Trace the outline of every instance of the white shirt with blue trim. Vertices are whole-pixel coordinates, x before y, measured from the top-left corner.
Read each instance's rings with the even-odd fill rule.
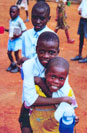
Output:
[[[36,54],[36,50],[37,40],[39,36],[42,32],[49,31],[54,32],[46,26],[45,27],[45,28],[40,31],[36,32],[33,27],[32,29],[26,31],[26,32],[23,33],[22,40],[22,56],[27,58],[31,58],[35,56]]]

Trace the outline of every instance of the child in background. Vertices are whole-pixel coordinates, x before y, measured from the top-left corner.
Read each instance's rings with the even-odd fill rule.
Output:
[[[50,19],[50,8],[48,4],[42,1],[41,1],[39,2],[38,2],[34,5],[32,9],[31,16],[32,23],[34,27],[33,28],[28,30],[23,34],[22,43],[22,56],[21,60],[19,60],[18,64],[21,64],[22,63],[27,59],[34,57],[36,54],[36,50],[37,40],[39,36],[42,32],[49,31],[53,31],[46,26],[47,23]]]
[[[45,69],[46,66],[49,60],[54,57],[58,56],[59,50],[59,39],[57,35],[55,33],[51,32],[47,31],[49,32],[44,32],[40,35],[38,39],[36,48],[37,56],[34,57],[24,62],[22,67],[23,67],[24,78],[23,83],[23,95],[22,97],[23,107],[21,111],[20,118],[20,122],[22,126],[22,133],[25,130],[32,132],[29,123],[29,110],[30,106],[35,105],[48,105],[60,103],[62,101],[63,101],[67,102],[72,103],[72,99],[67,98],[69,97],[55,98],[50,98],[51,97],[51,93],[48,94],[48,90],[43,82],[42,78],[44,77]],[[42,90],[48,97],[48,98],[45,98],[38,95],[35,88],[35,84],[39,85]],[[68,78],[66,81],[66,85],[68,85],[69,87]],[[62,86],[65,87],[67,86]]]
[[[13,51],[15,56],[16,61],[20,60],[19,59],[19,51],[22,47],[22,38],[21,36],[24,31],[26,31],[27,28],[26,27],[23,21],[19,16],[19,9],[16,5],[12,5],[10,8],[10,11],[9,11],[11,19],[9,23],[9,29],[5,29],[5,31],[9,32],[8,48],[8,53],[7,51],[8,57],[11,63],[9,67],[8,66],[7,71],[14,73],[18,72],[18,68],[15,62],[14,61],[12,54]]]
[[[73,38],[72,41],[69,36],[68,30],[69,26],[67,24],[66,20],[67,18],[65,10],[65,4],[67,3],[66,0],[59,0],[58,3],[56,10],[57,15],[56,19],[57,23],[57,25],[54,31],[57,33],[58,30],[61,29],[65,30],[65,33],[67,40],[68,43],[74,43],[74,42]]]
[[[66,133],[73,133],[72,129],[73,131],[74,129],[75,123],[72,122],[74,122],[78,123],[78,118],[79,117],[75,116],[74,108],[78,107],[77,106],[76,100],[74,95],[73,91],[70,86],[66,86],[66,88],[62,88],[64,85],[67,77],[69,73],[69,64],[64,58],[60,57],[53,57],[48,63],[46,69],[45,76],[46,82],[45,82],[47,86],[49,91],[52,93],[52,97],[54,98],[67,96],[71,97],[75,99],[75,103],[71,105],[67,104],[69,103],[64,103],[64,102],[59,104],[54,106],[53,105],[43,106],[36,106],[31,108],[33,108],[33,112],[31,113],[30,120],[31,126],[34,132],[37,133],[41,131],[41,132],[45,133],[47,131],[49,133],[50,133],[50,131],[58,133],[59,132],[58,130],[59,128],[58,123],[60,123],[61,118],[62,118],[67,114],[65,119],[64,120],[66,121],[67,125],[65,125],[66,129],[67,129]],[[39,87],[39,94],[41,97],[41,91]],[[73,123],[72,128],[70,127],[71,123]],[[55,106],[58,108],[56,110]],[[67,132],[70,131],[72,132]],[[36,88],[37,90],[37,87]],[[74,120],[75,118],[75,121]]]
[[[29,0],[18,0],[16,3],[16,5],[20,8],[24,8],[26,15],[26,20],[23,22],[26,22],[24,23],[29,22],[29,13],[28,12]]]
[[[79,23],[78,29],[79,39],[79,48],[78,55],[73,58],[70,59],[73,61],[79,61],[79,63],[87,63],[87,56],[84,58],[82,58],[82,51],[84,43],[84,38],[86,38],[87,40],[87,0],[82,0],[82,1],[78,9],[79,16],[80,14],[81,16]]]

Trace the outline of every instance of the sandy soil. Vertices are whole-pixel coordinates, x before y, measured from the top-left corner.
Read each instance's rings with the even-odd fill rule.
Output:
[[[77,11],[78,5],[76,5],[72,4],[70,7],[66,7],[67,17],[68,15],[67,22],[70,27],[69,31],[70,35],[70,37],[75,39],[75,43],[73,44],[68,44],[66,40],[66,37],[64,31],[60,30],[58,33],[60,40],[60,53],[59,55],[65,58],[69,61],[70,65],[69,81],[75,93],[79,108],[75,110],[80,119],[79,123],[76,127],[76,132],[79,133],[87,133],[87,100],[86,102],[87,94],[87,89],[86,91],[87,83],[87,64],[79,64],[78,62],[74,62],[70,61],[70,58],[74,57],[78,52],[79,37],[77,34],[78,25],[79,21],[79,16]],[[14,74],[7,72],[6,71],[7,66],[8,68],[9,62],[7,55],[7,49],[8,33],[3,33],[5,34],[0,34],[0,80],[0,133],[20,133],[20,129],[18,121],[18,118],[21,105],[22,87],[22,81],[19,73]],[[9,18],[10,20],[9,13],[9,7],[14,4],[15,4],[16,0],[10,0],[8,1],[4,0],[0,0],[0,25],[4,26],[7,28],[8,28]],[[57,3],[55,2],[49,2],[48,4],[50,5],[51,11],[51,19],[49,23],[48,24],[49,27],[54,30],[56,25],[55,19],[56,15],[56,9]],[[83,57],[87,56],[86,55],[87,47],[87,41],[85,40],[83,51]],[[35,2],[36,1],[30,1],[29,8],[29,13],[31,19],[31,9]],[[25,17],[25,13],[24,10],[21,10],[20,15],[23,19],[24,21]],[[26,23],[27,28],[32,28],[32,26],[31,21],[28,23]]]

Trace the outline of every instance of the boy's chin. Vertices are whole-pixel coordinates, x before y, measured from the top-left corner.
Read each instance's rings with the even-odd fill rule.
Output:
[[[34,27],[35,31],[37,31],[37,32],[42,30],[44,27],[42,27],[36,26],[38,27]]]
[[[49,90],[52,92],[57,92],[57,90]]]
[[[41,29],[42,28],[38,27],[33,28],[36,30],[34,31],[38,31],[37,32],[41,30]]]
[[[41,62],[41,63],[45,68],[47,64],[47,63]]]
[[[54,89],[50,88],[50,92],[56,92],[60,89]]]

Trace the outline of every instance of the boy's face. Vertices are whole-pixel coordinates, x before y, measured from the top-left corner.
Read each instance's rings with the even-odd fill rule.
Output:
[[[47,64],[50,59],[57,56],[59,52],[58,49],[58,42],[56,41],[39,41],[37,46],[36,49],[39,60],[41,64],[42,64],[45,68]]]
[[[32,12],[32,20],[31,18],[32,22],[33,25],[35,30],[38,31],[42,30],[45,26],[49,20],[50,19],[50,15],[49,17],[48,14],[45,10],[41,8],[42,9],[34,9]]]
[[[65,81],[67,76],[67,72],[66,69],[56,66],[51,66],[53,67],[49,68],[48,73],[46,75],[46,83],[48,87],[51,92],[55,92],[61,88],[62,87],[63,87]]]
[[[16,7],[12,7],[11,9],[10,7],[10,15],[11,19],[15,19],[18,15],[19,14],[17,8]]]

